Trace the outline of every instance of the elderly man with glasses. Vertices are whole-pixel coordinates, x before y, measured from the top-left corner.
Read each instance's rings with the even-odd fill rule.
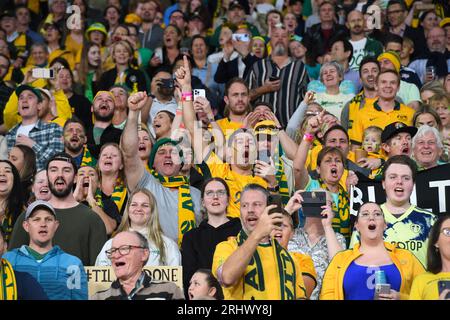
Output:
[[[184,299],[183,291],[175,284],[170,282],[157,282],[152,279],[149,274],[143,271],[143,267],[145,266],[150,254],[147,239],[139,233],[134,231],[127,231],[117,234],[113,239],[111,249],[106,251],[107,256],[111,261],[112,266],[117,279],[112,283],[110,288],[96,293],[89,299],[94,300],[147,300],[151,299],[166,300],[177,300]]]

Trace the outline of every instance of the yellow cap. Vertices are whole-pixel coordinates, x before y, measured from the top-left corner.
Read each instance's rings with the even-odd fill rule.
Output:
[[[447,25],[450,24],[450,17],[445,17],[447,18],[442,19],[439,24],[440,27],[443,28]]]
[[[400,71],[401,63],[400,64],[400,59],[397,53],[393,51],[388,51],[379,55],[377,59],[379,61],[386,59],[392,62],[394,66],[397,73],[401,72]]]
[[[132,13],[128,14],[127,14],[125,18],[125,23],[140,24],[142,23],[142,19],[136,14]]]

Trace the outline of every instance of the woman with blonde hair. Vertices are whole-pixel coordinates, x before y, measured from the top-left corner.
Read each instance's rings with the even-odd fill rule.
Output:
[[[159,216],[155,198],[151,192],[143,188],[138,188],[131,194],[121,222],[115,234],[125,231],[137,231],[147,238],[150,251],[150,256],[145,266],[177,266],[181,265],[181,255],[177,245],[174,241],[165,236],[162,231],[159,221]],[[111,248],[112,242],[112,238],[105,243],[96,260],[96,266],[107,266],[111,265],[111,261],[107,257],[105,252]]]
[[[100,185],[99,188],[99,193],[95,197],[101,197],[102,200],[111,199],[115,202],[120,213],[123,214],[125,207],[124,205],[127,200],[127,192],[125,180],[123,155],[118,144],[110,142],[103,145],[100,150],[98,162],[98,172]]]

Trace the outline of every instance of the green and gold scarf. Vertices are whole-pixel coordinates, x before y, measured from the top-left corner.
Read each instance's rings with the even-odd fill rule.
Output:
[[[127,194],[127,188],[126,190],[125,185],[122,180],[123,179],[118,178],[116,181],[113,192],[111,195],[111,199],[113,200],[117,207],[119,212],[121,212],[121,210],[125,202],[125,201]],[[101,208],[103,208],[102,194],[100,188],[96,189],[95,198],[97,205]]]
[[[151,174],[157,179],[158,179],[163,186],[169,188],[178,188],[178,244],[180,248],[181,246],[182,240],[185,233],[195,228],[196,227],[195,216],[192,198],[190,192],[189,180],[187,176],[182,176],[166,177],[161,175],[157,172],[155,170],[151,170]]]
[[[17,286],[14,271],[11,265],[8,261],[4,259],[0,259],[0,300],[18,300]]]
[[[279,189],[279,193],[282,198],[283,204],[286,206],[290,198],[289,190],[286,176],[284,170],[284,164],[282,158],[282,154],[283,156],[284,152],[280,144],[278,148],[275,151],[276,156],[277,154],[278,159],[274,159],[275,163],[276,170],[276,178],[278,182]]]
[[[272,262],[276,265],[278,276],[280,291],[278,292],[276,300],[295,300],[297,296],[296,289],[296,267],[294,261],[286,249],[281,246],[278,241],[272,240],[271,245],[274,251],[274,256],[276,257],[276,261]],[[249,262],[250,267],[254,267],[252,271],[245,274],[243,288],[244,292],[244,296],[250,296],[256,300],[268,300],[268,294],[273,295],[273,293],[267,293],[265,283],[267,281],[273,281],[273,279],[265,279],[264,270],[271,270],[270,266],[264,266],[263,261],[260,257],[256,249],[250,263]],[[241,230],[237,236],[236,240],[238,245],[241,246],[247,239],[247,235],[244,230]]]
[[[337,207],[333,200],[332,210],[338,213],[338,215],[334,217],[332,222],[332,226],[335,232],[338,232],[344,236],[346,240],[347,246],[349,245],[351,236],[351,231],[350,224],[351,226],[350,217],[349,198],[348,194],[343,187],[339,183],[339,188],[338,203]],[[318,180],[322,189],[329,191],[327,186],[320,177]]]
[[[95,168],[97,161],[95,158],[93,158],[87,146],[84,146],[84,151],[80,167],[87,166],[89,166]]]
[[[9,215],[8,212],[5,212],[5,215],[2,221],[1,222],[1,226],[4,231],[5,235],[5,239],[7,243],[10,239],[13,228],[12,216]]]

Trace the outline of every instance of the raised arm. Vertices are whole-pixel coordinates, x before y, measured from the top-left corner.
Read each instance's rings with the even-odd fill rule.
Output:
[[[302,141],[297,149],[293,164],[294,170],[295,184],[297,189],[304,189],[309,181],[309,175],[308,171],[306,167],[306,161],[308,153],[314,140],[316,134],[320,129],[322,122],[322,118],[324,114],[323,110],[319,115],[311,118],[308,121],[307,127]]]
[[[277,127],[281,128],[279,132],[278,133],[278,137],[282,147],[286,155],[290,160],[294,160],[298,146],[292,138],[287,134],[285,130],[282,129],[280,124],[277,118],[273,112],[269,111],[265,111],[264,113],[266,119],[274,121]]]
[[[138,124],[139,112],[147,102],[148,98],[146,92],[138,92],[131,95],[128,99],[129,110],[126,125],[123,132],[121,140],[121,147],[124,157],[125,174],[127,178],[127,186],[130,191],[135,189],[145,170],[144,166],[138,154]]]

